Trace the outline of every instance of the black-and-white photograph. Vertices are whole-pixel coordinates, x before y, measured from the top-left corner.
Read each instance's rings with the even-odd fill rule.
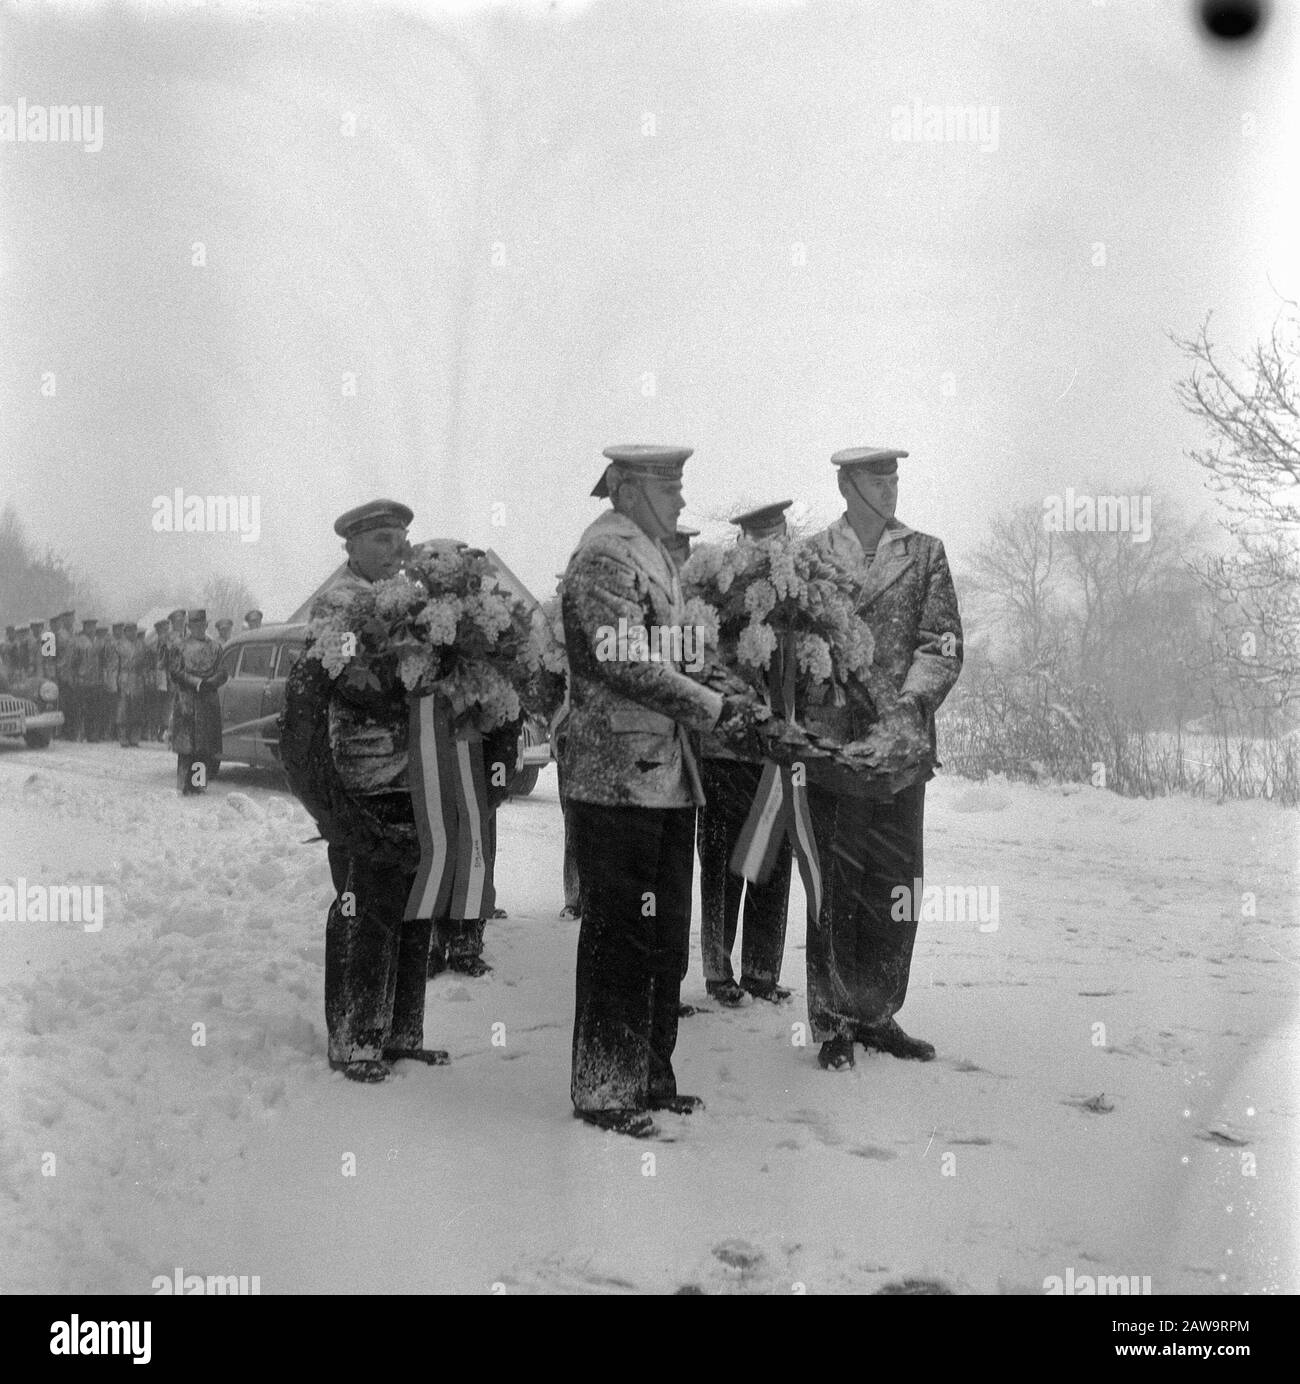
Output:
[[[1108,1354],[1249,1354],[1244,1303],[1178,1312],[1146,1298],[1254,1298],[1300,1292],[1300,14],[1259,0],[337,0],[5,4],[0,27],[0,1285],[3,1295],[892,1295],[1106,1297]],[[49,1352],[151,1356],[148,1332],[67,1310]]]

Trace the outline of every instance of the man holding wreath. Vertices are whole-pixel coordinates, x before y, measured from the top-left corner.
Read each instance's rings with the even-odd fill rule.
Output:
[[[847,513],[813,540],[819,550],[858,576],[857,612],[869,625],[875,643],[872,664],[847,680],[844,705],[811,706],[804,711],[807,728],[863,750],[870,766],[857,773],[839,764],[809,762],[808,801],[823,872],[822,908],[807,937],[808,1001],[814,1038],[821,1044],[819,1063],[831,1071],[854,1066],[854,1042],[903,1058],[931,1060],[935,1047],[904,1032],[894,1018],[906,996],[919,900],[901,922],[892,915],[894,887],[905,884],[910,899],[923,871],[924,786],[936,767],[935,712],[958,678],[962,663],[962,629],[956,596],[941,540],[911,529],[896,518],[898,461],[909,453],[875,446],[839,451],[832,457]]]

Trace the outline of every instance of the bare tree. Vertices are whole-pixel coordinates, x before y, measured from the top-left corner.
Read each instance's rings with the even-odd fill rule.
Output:
[[[207,578],[202,587],[202,599],[210,624],[222,618],[230,618],[238,629],[244,613],[260,605],[258,599],[242,579],[224,573]]]
[[[1215,618],[1211,645],[1232,685],[1228,708],[1269,728],[1276,714],[1291,715],[1300,696],[1300,457],[1300,397],[1295,368],[1300,349],[1300,311],[1287,300],[1267,339],[1257,343],[1249,356],[1230,365],[1210,339],[1208,316],[1195,338],[1174,340],[1192,363],[1191,374],[1175,387],[1183,406],[1203,421],[1210,436],[1209,445],[1190,454],[1209,474],[1211,487],[1225,507],[1221,525],[1234,541],[1233,553],[1200,559],[1194,569],[1213,600]]]
[[[0,516],[0,624],[15,623],[35,618],[44,620],[66,608],[85,610],[99,599],[98,589],[76,573],[63,557],[47,547],[43,557],[29,536],[13,502],[8,502]]]

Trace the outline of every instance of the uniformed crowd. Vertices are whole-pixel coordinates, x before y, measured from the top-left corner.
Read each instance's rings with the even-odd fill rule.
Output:
[[[122,747],[136,747],[144,740],[164,741],[171,734],[185,647],[192,637],[202,638],[220,650],[233,631],[233,620],[217,620],[218,639],[207,639],[207,612],[176,609],[168,618],[154,621],[152,638],[134,621],[108,622],[86,617],[77,632],[75,611],[69,610],[17,627],[10,624],[0,645],[0,691],[52,682],[65,721],[56,733],[60,739],[93,743],[116,739]],[[246,630],[260,627],[263,612],[253,609],[243,617]],[[219,761],[221,736],[209,758]],[[35,700],[42,701],[38,685],[32,688]],[[196,630],[194,615],[203,617]]]
[[[575,1114],[592,1125],[641,1138],[655,1133],[653,1111],[688,1113],[703,1101],[678,1091],[672,1062],[680,1019],[694,1012],[679,1001],[687,966],[696,851],[701,862],[701,938],[707,994],[726,1006],[790,1000],[781,975],[792,851],[787,839],[763,883],[744,883],[733,870],[733,854],[778,741],[770,734],[782,708],[714,668],[692,671],[671,648],[656,659],[612,659],[599,652],[605,630],[683,627],[686,611],[679,574],[694,532],[680,529],[683,467],[692,450],[639,444],[606,449],[607,465],[592,494],[612,503],[581,535],[560,584],[569,691],[553,734],[565,827],[564,915],[580,917],[570,1091]],[[806,808],[820,869],[816,908],[809,908],[806,955],[809,1020],[823,1070],[853,1067],[855,1043],[902,1058],[929,1060],[934,1046],[903,1032],[895,1017],[906,995],[916,920],[897,918],[895,888],[915,889],[923,873],[924,789],[936,766],[934,714],[961,672],[963,631],[943,544],[896,519],[898,450],[868,446],[833,456],[846,513],[811,542],[855,578],[857,614],[875,639],[872,667],[800,714],[810,732],[875,747],[871,773],[809,759]],[[301,705],[302,764],[325,764],[342,749],[382,766],[383,788],[360,803],[303,770],[289,779],[326,836],[337,895],[326,926],[326,1009],[331,1064],[353,1080],[380,1081],[402,1058],[440,1065],[448,1055],[423,1046],[424,987],[430,944],[442,920],[403,917],[416,869],[405,747],[407,708],[399,690],[375,692],[360,715],[322,682],[318,706],[309,697],[312,660],[301,659],[291,675],[285,716]],[[344,579],[360,588],[401,570],[412,511],[394,501],[373,501],[339,518],[349,557]],[[734,517],[743,535],[758,539],[784,530],[787,500]],[[294,761],[289,724],[282,720],[281,747],[287,769]],[[739,982],[731,963],[744,900]]]

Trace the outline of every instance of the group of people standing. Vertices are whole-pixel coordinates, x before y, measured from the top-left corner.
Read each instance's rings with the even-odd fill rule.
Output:
[[[703,1102],[678,1090],[673,1064],[687,963],[696,850],[701,860],[702,942],[707,992],[722,1004],[789,1001],[780,981],[792,848],[783,842],[765,883],[741,885],[731,860],[773,744],[758,729],[780,711],[752,691],[723,690],[667,654],[655,660],[610,658],[601,651],[604,632],[618,627],[682,628],[686,612],[678,570],[692,535],[679,529],[683,467],[692,450],[639,444],[605,449],[606,466],[591,494],[611,504],[581,535],[561,581],[561,605],[568,670],[567,709],[554,737],[566,823],[565,912],[579,918],[570,1099],[579,1119],[635,1138],[655,1134],[654,1111],[689,1113]],[[886,772],[856,774],[840,764],[807,765],[807,808],[822,873],[807,928],[808,1018],[823,1070],[852,1068],[856,1043],[906,1059],[929,1060],[934,1046],[903,1031],[894,1018],[906,996],[916,923],[895,918],[894,888],[914,889],[923,872],[924,789],[936,766],[934,716],[962,668],[962,628],[943,544],[896,519],[898,450],[868,446],[834,454],[845,514],[811,541],[856,577],[856,616],[867,623],[876,646],[870,687],[849,677],[840,697],[803,713],[809,729],[845,744],[875,733],[893,748]],[[417,859],[388,845],[411,837],[403,707],[372,705],[340,718],[336,689],[301,723],[302,764],[329,755],[344,723],[391,769],[369,807],[366,830],[347,825],[348,811],[300,773],[294,786],[331,844],[330,863],[337,894],[326,928],[326,1009],[331,1064],[353,1080],[380,1081],[403,1058],[441,1065],[448,1055],[423,1045],[423,981],[438,920],[407,916]],[[398,573],[403,563],[412,511],[392,501],[375,501],[339,518],[349,557],[344,579],[363,586]],[[735,517],[741,532],[758,539],[784,529],[787,500]],[[304,704],[312,660],[300,659],[291,677],[285,716]],[[739,982],[731,964],[743,897],[745,910]],[[285,767],[294,759],[292,726],[281,722]],[[509,749],[484,746],[489,760]]]
[[[173,674],[193,624],[183,607],[154,622],[152,639],[136,621],[104,623],[97,618],[84,618],[77,632],[75,610],[64,610],[46,621],[34,620],[21,627],[8,626],[0,650],[0,673],[9,689],[29,681],[49,681],[57,686],[57,704],[65,717],[58,738],[91,743],[115,740],[124,748],[138,747],[142,740],[167,740],[177,689]],[[211,643],[223,646],[233,628],[233,620],[219,620],[217,626],[219,638]],[[263,612],[254,608],[244,616],[246,630],[260,627]],[[206,612],[197,612],[203,616],[202,636],[206,638]]]

